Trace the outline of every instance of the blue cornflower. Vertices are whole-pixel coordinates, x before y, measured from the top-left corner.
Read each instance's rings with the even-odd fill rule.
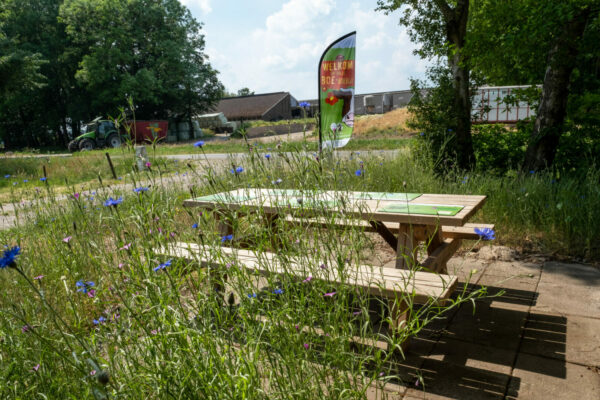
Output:
[[[113,199],[112,197],[108,197],[110,198],[104,202],[104,206],[115,206],[115,207],[123,202],[123,198],[121,197],[117,198],[119,199]]]
[[[451,133],[452,131],[453,133],[453,130],[449,128],[447,131]]]
[[[15,246],[4,251],[2,258],[0,258],[0,269],[4,269],[4,268],[13,266],[15,262],[16,257],[20,254],[20,248],[19,246]]]
[[[273,291],[272,292],[272,293],[278,295],[283,293],[283,290],[281,289],[277,289]]]
[[[200,147],[200,148],[204,146],[205,142],[203,141],[199,141],[195,143],[194,144],[195,147]]]
[[[10,174],[6,174],[4,177],[4,178],[8,178],[6,179],[10,178],[11,175]]]
[[[25,180],[24,178],[23,183],[28,183],[29,182],[26,178]]]
[[[355,171],[355,175],[360,177],[361,176],[363,175],[363,170],[359,169]]]
[[[493,229],[489,228],[485,228],[481,229],[477,228],[474,228],[474,232],[483,240],[494,240],[495,238],[495,232]]]
[[[172,260],[169,260],[159,265],[153,269],[156,272],[162,269],[164,269],[170,266],[172,262]]]
[[[133,190],[134,192],[139,194],[140,193],[148,191],[150,189],[147,187],[137,187],[139,188],[134,188]]]
[[[102,324],[106,322],[106,318],[102,316],[97,319],[94,319],[93,321],[94,325],[97,325]]]
[[[233,235],[231,234],[227,235],[226,235],[221,238],[221,242],[230,241],[233,239]]]
[[[534,170],[530,170],[529,173],[531,174],[535,174],[535,171]]]
[[[45,177],[41,177],[39,180],[43,182],[47,181],[47,178]]]
[[[271,157],[271,155],[269,154],[265,154],[265,157],[268,161]]]
[[[78,287],[77,292],[81,292],[85,294],[87,294],[90,290],[94,290],[90,288],[95,287],[95,282],[91,281],[86,281],[80,280],[76,282],[76,287]]]
[[[235,171],[237,174],[238,172],[238,174],[243,172],[244,170],[244,168],[240,166],[238,166]]]
[[[282,183],[282,179],[280,178],[277,179],[270,182],[274,185],[277,185],[281,183]]]
[[[425,133],[424,132],[420,132],[420,136],[423,136],[421,137],[425,136]]]
[[[198,228],[198,224],[196,223],[195,222],[192,226],[192,228],[197,229]]]
[[[310,103],[304,101],[299,103],[299,107],[304,108],[310,108]]]
[[[257,296],[257,294],[256,293],[252,293],[247,295],[249,299],[250,298],[256,298]]]

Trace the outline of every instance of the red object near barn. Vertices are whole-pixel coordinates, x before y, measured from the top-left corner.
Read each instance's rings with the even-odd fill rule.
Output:
[[[135,143],[152,142],[156,140],[161,141],[166,139],[168,128],[168,121],[162,120],[141,120],[136,121],[126,121],[130,128],[129,133],[131,140],[135,142]]]

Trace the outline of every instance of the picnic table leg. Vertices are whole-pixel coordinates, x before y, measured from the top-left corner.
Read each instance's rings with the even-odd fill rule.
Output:
[[[227,216],[224,215],[219,213],[215,213],[215,218],[217,222],[217,230],[220,236],[222,237],[233,234],[233,226],[230,220]]]
[[[388,303],[390,314],[390,318],[391,320],[389,328],[390,332],[393,333],[397,332],[400,328],[405,327],[407,323],[410,316],[411,309],[407,302],[403,300],[399,299],[389,299]],[[401,346],[404,351],[408,347],[409,341],[407,338],[401,345]]]
[[[430,257],[438,248],[444,244],[444,240],[442,234],[442,230],[441,226],[427,226],[425,230],[426,234],[426,239],[427,253]],[[438,266],[436,272],[444,274],[447,273],[447,260],[443,260]]]
[[[408,269],[413,268],[417,265],[416,252],[417,247],[413,227],[409,224],[405,224],[401,223],[399,227],[397,250],[396,268],[401,269]]]
[[[273,249],[275,250],[281,247],[282,242],[280,236],[282,232],[278,229],[277,225],[277,221],[279,218],[279,214],[273,213],[265,213],[266,224],[269,230],[271,238],[271,244]]]

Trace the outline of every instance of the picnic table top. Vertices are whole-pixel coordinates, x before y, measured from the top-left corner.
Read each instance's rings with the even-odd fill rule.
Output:
[[[339,191],[312,191],[304,190],[247,188],[184,200],[184,207],[199,207],[223,210],[244,210],[249,212],[261,210],[266,213],[277,214],[284,212],[301,210],[321,214],[333,214],[343,211],[345,215],[364,220],[430,225],[462,226],[482,207],[486,199],[485,195],[462,195],[406,193]]]

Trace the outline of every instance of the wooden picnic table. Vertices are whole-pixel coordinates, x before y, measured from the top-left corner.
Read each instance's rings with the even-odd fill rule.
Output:
[[[463,231],[461,237],[460,227],[468,227],[468,231],[474,230],[466,223],[484,204],[487,196],[479,195],[465,195],[333,191],[310,191],[250,188],[235,190],[183,201],[185,207],[199,207],[215,210],[222,214],[227,212],[264,213],[271,225],[281,216],[300,213],[303,219],[307,216],[336,217],[342,210],[346,221],[349,217],[368,225],[382,237],[397,253],[396,268],[407,269],[417,265],[417,249],[420,242],[424,242],[427,250],[428,257],[419,264],[423,267],[437,273],[446,273],[446,263],[459,248],[462,238],[472,238],[474,232]],[[221,219],[221,233],[226,234],[233,232],[225,219]]]

